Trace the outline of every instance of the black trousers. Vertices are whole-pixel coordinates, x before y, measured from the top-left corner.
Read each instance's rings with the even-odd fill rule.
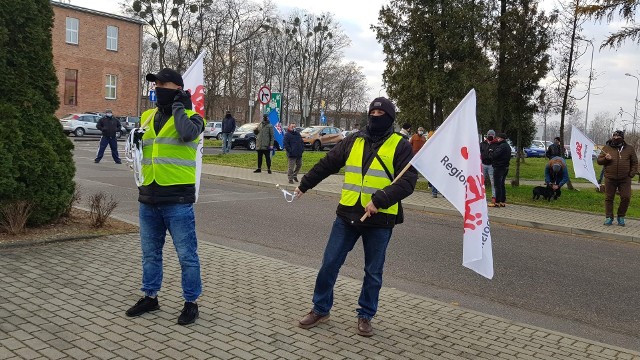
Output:
[[[117,139],[114,137],[101,136],[99,147],[95,160],[95,162],[99,162],[103,157],[107,146],[109,146],[111,150],[111,154],[113,159],[116,163],[121,163],[121,159],[119,157],[117,146]]]
[[[506,190],[505,183],[509,168],[507,167],[494,167],[494,180],[496,195],[495,193],[496,203],[506,203]]]
[[[266,158],[266,164],[268,169],[272,168],[271,167],[271,159],[270,154],[271,150],[257,150],[258,158],[258,169],[261,169],[262,165],[263,158],[263,154]]]

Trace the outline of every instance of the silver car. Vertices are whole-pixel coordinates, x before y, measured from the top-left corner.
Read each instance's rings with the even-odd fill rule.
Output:
[[[203,134],[204,138],[207,139],[211,138],[215,138],[219,140],[221,139],[221,134],[222,122],[208,122],[205,126],[205,128]]]
[[[76,114],[69,114],[60,119],[60,122],[63,128],[63,132],[68,135],[72,133],[77,137],[81,137],[87,134],[96,134],[100,135],[101,131],[96,128],[97,123],[101,116],[96,114],[84,113],[78,113]]]

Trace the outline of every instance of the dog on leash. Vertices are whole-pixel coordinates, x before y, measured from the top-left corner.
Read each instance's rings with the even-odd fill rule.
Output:
[[[555,200],[557,200],[559,196],[560,198],[561,193],[560,189],[554,190],[553,189],[551,185],[546,185],[548,186],[537,186],[533,188],[533,200],[539,200],[541,196],[545,200],[549,201],[553,198]]]

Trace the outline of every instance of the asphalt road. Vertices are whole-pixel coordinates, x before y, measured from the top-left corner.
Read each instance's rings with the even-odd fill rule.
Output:
[[[640,311],[638,305],[640,290],[640,248],[638,244],[597,239],[538,230],[493,224],[492,229],[495,275],[494,280],[488,280],[461,266],[462,218],[415,211],[405,211],[406,223],[395,227],[387,257],[385,272],[385,285],[477,311],[630,349],[640,351]],[[337,198],[307,195],[291,203],[284,202],[280,192],[269,187],[252,186],[204,178],[196,210],[199,239],[318,269],[331,224],[335,217]],[[77,169],[76,179],[85,197],[101,190],[112,194],[120,202],[115,215],[137,223],[137,191],[132,175],[126,166],[112,164],[108,151],[101,164],[93,164],[96,143],[77,142],[75,153]],[[350,255],[341,274],[358,279],[362,278],[363,257],[361,248],[358,244]],[[379,312],[392,304],[381,303]],[[358,294],[354,294],[354,310],[357,305]]]

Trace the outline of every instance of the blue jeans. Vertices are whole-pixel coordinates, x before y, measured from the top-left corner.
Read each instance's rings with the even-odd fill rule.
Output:
[[[223,133],[221,134],[222,142],[222,150],[223,154],[228,153],[229,153],[231,149],[232,139],[232,133]]]
[[[113,160],[117,163],[121,163],[121,159],[119,157],[117,146],[117,139],[114,137],[101,136],[99,147],[95,160],[95,162],[99,162],[103,157],[107,146],[110,146],[111,153]]]
[[[197,241],[195,227],[195,219],[193,204],[172,204],[152,205],[140,203],[139,213],[143,271],[141,291],[147,296],[155,297],[161,287],[163,276],[163,250],[167,229],[173,240],[174,246],[177,252],[182,274],[181,283],[185,301],[194,302],[202,292],[202,287],[199,258],[197,252]]]
[[[334,286],[340,269],[346,259],[347,254],[352,250],[358,238],[362,237],[365,261],[365,275],[358,303],[361,308],[357,308],[358,317],[369,319],[373,318],[377,310],[380,290],[382,286],[382,277],[386,251],[392,232],[392,228],[359,227],[351,225],[339,217],[335,221],[325,249],[322,265],[317,276],[313,298],[314,305],[313,310],[318,315],[328,315],[333,304]]]
[[[492,197],[496,198],[495,197],[496,192],[494,182],[494,170],[492,165],[490,165],[482,164],[483,175],[485,179],[489,178],[491,185],[491,191]]]

